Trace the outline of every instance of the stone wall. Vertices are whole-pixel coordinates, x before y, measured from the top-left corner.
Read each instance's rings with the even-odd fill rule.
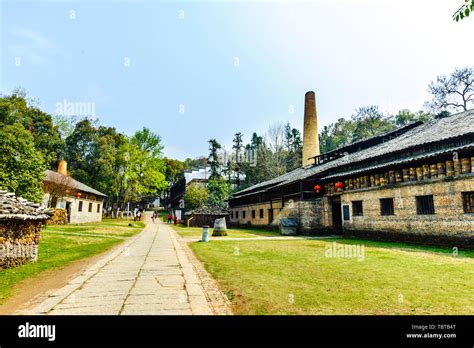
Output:
[[[344,234],[380,239],[420,242],[424,243],[439,244],[474,245],[474,214],[465,214],[463,209],[462,192],[474,191],[474,176],[447,178],[436,180],[404,183],[373,189],[363,189],[346,192],[341,196],[342,206],[348,205],[350,213],[350,221],[343,221]],[[417,215],[415,196],[433,195],[435,214],[431,215]],[[393,198],[394,206],[394,215],[386,216],[381,215],[380,198]],[[352,201],[363,201],[363,216],[353,216]]]
[[[241,206],[232,207],[233,215],[231,219],[231,223],[238,226],[247,225],[261,227],[266,226],[270,228],[278,228],[280,218],[295,218],[299,221],[298,233],[308,235],[316,235],[333,233],[330,229],[330,206],[327,198],[320,198],[310,201],[299,201],[290,199],[286,199],[282,205],[281,200],[270,202]],[[269,226],[269,209],[273,208],[273,221]],[[263,218],[260,218],[259,209],[263,209]],[[255,210],[255,218],[252,218],[252,210]],[[236,218],[236,211],[239,211],[239,219]],[[247,212],[245,218],[243,218],[243,211]]]
[[[18,266],[28,262],[37,260],[38,245],[40,238],[40,233],[45,220],[32,220],[12,219],[10,220],[0,220],[0,269]]]
[[[102,216],[103,202],[99,201],[84,199],[73,199],[71,202],[71,210],[70,223],[79,223],[98,222],[102,221]],[[79,203],[82,202],[82,211],[79,211]],[[92,203],[92,210],[93,211],[89,212],[89,204]],[[97,212],[97,207],[98,203],[100,206],[99,212]]]

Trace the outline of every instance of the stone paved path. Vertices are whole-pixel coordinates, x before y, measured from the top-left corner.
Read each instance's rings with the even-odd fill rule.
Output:
[[[161,223],[154,224],[149,223],[143,231],[123,244],[91,267],[64,287],[51,294],[44,300],[26,313],[31,314],[97,314],[115,315],[140,314],[174,314],[178,315],[205,314],[215,314],[208,300],[199,278],[182,245],[178,242],[175,232],[165,224]]]

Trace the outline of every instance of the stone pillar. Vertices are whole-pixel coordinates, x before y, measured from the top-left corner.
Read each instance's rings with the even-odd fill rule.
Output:
[[[315,98],[315,93],[312,91],[310,91],[305,94],[304,127],[303,130],[303,140],[302,163],[303,168],[304,167],[315,162],[310,157],[316,156],[320,154],[318,133],[317,116]]]

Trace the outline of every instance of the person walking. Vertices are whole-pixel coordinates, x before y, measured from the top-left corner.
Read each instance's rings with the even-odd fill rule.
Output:
[[[171,222],[172,217],[170,213],[167,215],[168,224],[172,223]]]
[[[176,215],[174,217],[174,225],[178,225],[177,224],[178,219]]]

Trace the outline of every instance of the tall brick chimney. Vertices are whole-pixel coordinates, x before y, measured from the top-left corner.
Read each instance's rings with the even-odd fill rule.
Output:
[[[63,175],[66,176],[67,176],[67,162],[65,160],[61,160],[58,165],[58,173]]]
[[[320,154],[319,141],[318,135],[317,114],[316,110],[315,93],[312,91],[308,91],[305,95],[304,123],[303,134],[302,167],[304,167],[310,164],[314,164],[314,160],[310,158]]]

